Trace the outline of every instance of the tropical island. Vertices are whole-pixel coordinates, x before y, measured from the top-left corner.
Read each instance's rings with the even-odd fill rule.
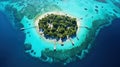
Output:
[[[38,24],[39,32],[42,34],[44,34],[44,36],[46,39],[51,38],[52,39],[56,39],[58,42],[58,40],[62,40],[62,42],[67,40],[67,39],[72,37],[77,35],[76,34],[78,28],[77,23],[77,19],[66,15],[63,15],[59,14],[61,15],[53,14],[47,14],[47,15],[43,17],[40,19],[39,18]]]
[[[74,61],[74,64],[79,62],[78,60],[82,61],[82,59],[84,63],[84,59],[89,60],[89,58],[84,58],[89,54],[87,53],[91,53],[90,49],[94,46],[95,46],[96,42],[95,42],[97,38],[95,37],[100,33],[98,32],[103,32],[100,30],[112,24],[113,21],[119,18],[120,18],[120,8],[119,3],[120,5],[120,0],[91,0],[86,3],[87,0],[62,0],[56,0],[58,1],[52,0],[0,0],[0,10],[3,14],[13,27],[15,29],[13,33],[16,33],[16,30],[20,29],[23,33],[19,33],[20,35],[24,33],[24,37],[18,37],[18,39],[24,40],[24,45],[26,56],[25,58],[30,55],[32,60],[37,61],[38,64],[40,62],[38,60],[42,60],[41,61],[50,63],[49,65],[52,64],[54,65],[51,66],[56,66],[53,64],[55,64],[62,66],[63,65],[59,65],[62,64],[66,65],[68,63],[70,63]],[[71,26],[66,27],[67,22],[69,22],[69,24],[74,24],[70,21],[74,16],[77,20],[77,25]],[[64,46],[61,46],[60,41],[56,41],[55,43],[55,40],[61,40],[63,39],[68,39],[64,42]],[[50,17],[52,18],[47,20],[45,18],[48,18],[48,15],[52,16],[50,15],[53,14],[54,16],[57,15],[56,17]],[[47,21],[49,20],[49,22],[42,23],[44,24],[40,26],[39,24],[42,24],[39,20],[43,22],[43,19],[45,19],[45,21]],[[59,19],[55,19],[59,17],[66,22],[58,23],[62,20],[58,21]],[[78,27],[76,32],[72,34],[73,30],[76,30],[75,26]],[[70,42],[74,42],[74,46],[70,45],[73,44]],[[52,22],[56,20],[57,20],[57,22]],[[71,27],[75,28],[71,30]],[[64,18],[60,16],[65,16]],[[21,44],[22,46],[23,42],[23,40]],[[71,18],[66,18],[66,17],[70,17]],[[53,21],[50,22],[50,20],[51,20]],[[70,19],[69,20],[65,20],[68,19]],[[55,24],[56,26],[56,27],[54,26]],[[47,31],[44,30],[47,29]],[[73,36],[76,35],[76,37]],[[54,25],[52,24],[55,23]],[[58,31],[56,30],[59,29]],[[70,38],[73,37],[75,38]],[[65,24],[65,28],[64,26]],[[63,29],[62,27],[63,25]]]

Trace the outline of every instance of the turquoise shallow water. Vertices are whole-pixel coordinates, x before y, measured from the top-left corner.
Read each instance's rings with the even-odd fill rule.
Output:
[[[85,54],[89,52],[90,45],[91,47],[92,45],[92,41],[94,41],[95,37],[98,34],[95,32],[99,32],[100,28],[101,28],[106,25],[110,25],[111,21],[116,18],[119,17],[120,17],[120,8],[113,3],[119,3],[119,1],[107,0],[105,2],[94,0],[89,0],[91,1],[85,0],[40,0],[42,1],[37,0],[37,1],[32,0],[26,1],[27,0],[23,0],[19,1],[7,1],[0,2],[0,7],[2,11],[9,11],[7,12],[11,14],[10,15],[8,14],[10,16],[14,18],[11,20],[16,20],[20,22],[17,22],[13,21],[13,23],[21,23],[24,27],[26,30],[24,30],[24,32],[26,35],[25,44],[29,44],[33,47],[29,50],[24,51],[32,56],[47,62],[61,62],[65,64],[70,62],[73,61],[78,58],[81,59],[85,56]],[[57,11],[69,14],[75,17],[80,20],[80,26],[81,24],[80,31],[77,32],[77,35],[79,39],[78,41],[75,37],[71,40],[74,41],[75,45],[73,47],[70,41],[63,43],[66,45],[62,46],[59,44],[56,45],[57,50],[55,53],[53,49],[54,45],[54,43],[52,42],[48,42],[45,40],[37,33],[35,28],[31,28],[29,27],[33,27],[34,25],[34,23],[35,17],[39,15],[39,16],[47,12],[55,12],[53,11]],[[31,29],[28,29],[26,28],[30,28]]]

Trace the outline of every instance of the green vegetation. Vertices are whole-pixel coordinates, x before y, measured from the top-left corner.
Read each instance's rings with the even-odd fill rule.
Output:
[[[77,34],[76,33],[78,26],[77,28],[77,23],[76,18],[72,18],[68,16],[64,15],[58,15],[52,14],[48,14],[48,15],[41,19],[40,19],[38,24],[39,26],[39,30],[42,30],[45,36],[46,37],[55,38],[59,38],[57,39],[61,38],[62,38],[62,39],[67,37],[68,35],[70,37]]]

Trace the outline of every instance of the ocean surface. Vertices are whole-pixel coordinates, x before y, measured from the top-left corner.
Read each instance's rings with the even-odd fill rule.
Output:
[[[10,22],[9,18],[2,12],[0,12],[0,67],[120,67],[120,18],[113,20],[113,21],[112,25],[109,26],[102,29],[101,30],[96,38],[95,43],[96,44],[92,47],[91,51],[88,56],[81,61],[78,61],[70,63],[65,66],[60,65],[56,64],[51,64],[43,62],[34,58],[30,56],[24,52],[24,43],[25,35],[24,33],[20,31],[15,28],[14,27]]]

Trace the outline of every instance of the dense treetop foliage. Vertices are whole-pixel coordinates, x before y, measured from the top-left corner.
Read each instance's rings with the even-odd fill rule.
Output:
[[[68,37],[66,36],[71,37],[72,35],[76,35],[77,27],[78,29],[76,18],[74,18],[64,15],[58,15],[52,14],[48,14],[48,15],[41,19],[39,19],[39,24],[38,22],[40,32],[42,29],[43,34],[44,32],[45,37],[58,38],[58,39],[61,38],[63,38],[61,39]]]

